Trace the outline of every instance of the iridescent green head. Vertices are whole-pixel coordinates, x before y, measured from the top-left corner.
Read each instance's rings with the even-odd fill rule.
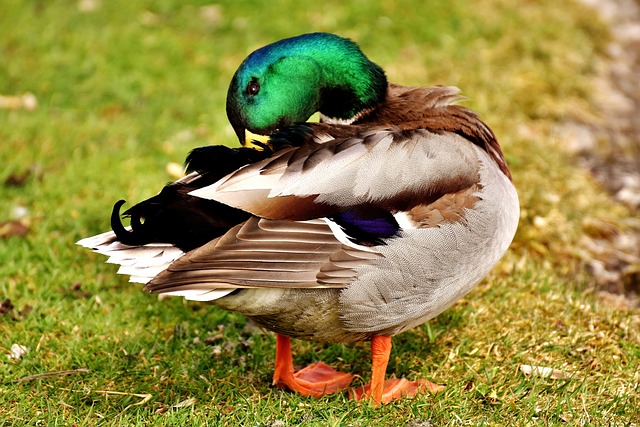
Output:
[[[345,120],[351,119],[360,112],[374,107],[385,100],[387,81],[382,69],[366,57],[355,43],[348,39],[326,33],[312,33],[285,39],[256,50],[247,57],[236,72],[229,87],[227,99],[227,115],[241,143],[245,140],[245,130],[264,135],[297,122],[304,122],[314,113],[318,111],[331,118]]]

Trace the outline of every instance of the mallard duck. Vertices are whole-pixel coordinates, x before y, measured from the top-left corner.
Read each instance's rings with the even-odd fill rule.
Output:
[[[369,60],[352,40],[325,33],[312,33],[282,40],[252,52],[235,72],[228,91],[227,114],[240,142],[254,147],[231,148],[216,146],[197,149],[187,158],[187,176],[165,187],[158,195],[124,212],[131,217],[131,228],[120,224],[121,201],[115,205],[111,219],[113,231],[82,240],[78,243],[109,256],[132,281],[143,282],[147,291],[205,301],[249,317],[259,325],[277,333],[274,383],[305,395],[320,396],[347,388],[353,377],[319,362],[294,373],[290,338],[327,342],[371,341],[372,365],[371,384],[352,392],[355,399],[369,398],[377,404],[405,395],[438,390],[440,386],[425,380],[384,379],[393,336],[431,320],[465,295],[489,273],[509,247],[518,225],[519,202],[504,156],[493,132],[470,110],[458,105],[459,89],[445,86],[406,87],[388,83],[383,69]],[[315,112],[320,112],[321,123],[305,123]],[[248,132],[269,138],[247,137]]]

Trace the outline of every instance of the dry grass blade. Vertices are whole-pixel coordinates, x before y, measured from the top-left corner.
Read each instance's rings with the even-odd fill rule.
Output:
[[[196,398],[192,397],[187,399],[186,399],[172,406],[172,408],[179,408],[191,406],[195,404],[196,402]]]
[[[129,396],[136,397],[142,399],[138,402],[129,405],[124,408],[120,413],[124,412],[130,408],[136,406],[140,406],[148,402],[154,395],[147,393],[137,393],[123,392],[108,390],[85,390],[83,391],[87,393],[91,393],[104,394],[106,398],[108,396]],[[83,390],[75,390],[67,388],[60,388],[60,390],[71,392],[82,392]]]
[[[130,396],[137,397],[143,399],[138,402],[128,405],[120,412],[124,412],[130,408],[136,406],[140,406],[148,402],[153,396],[152,394],[144,394],[136,393],[122,392],[106,390],[97,390],[94,392],[98,393],[105,394],[105,396],[109,395],[126,396]]]
[[[90,370],[86,368],[80,368],[73,370],[66,370],[50,372],[45,373],[26,376],[19,379],[15,382],[26,382],[34,380],[55,377],[65,376],[89,372]]]

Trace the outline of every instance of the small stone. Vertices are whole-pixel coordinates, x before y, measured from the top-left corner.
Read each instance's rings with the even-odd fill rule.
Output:
[[[8,356],[7,354],[8,359],[14,361],[18,361],[28,352],[28,348],[25,346],[15,343],[11,346],[10,352],[11,352]]]

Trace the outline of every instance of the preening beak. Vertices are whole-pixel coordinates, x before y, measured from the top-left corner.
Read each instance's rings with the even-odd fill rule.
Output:
[[[245,129],[244,142],[241,139],[241,142],[244,146],[260,150],[262,150],[269,145],[270,140],[270,136],[266,135],[262,135],[253,133]]]

